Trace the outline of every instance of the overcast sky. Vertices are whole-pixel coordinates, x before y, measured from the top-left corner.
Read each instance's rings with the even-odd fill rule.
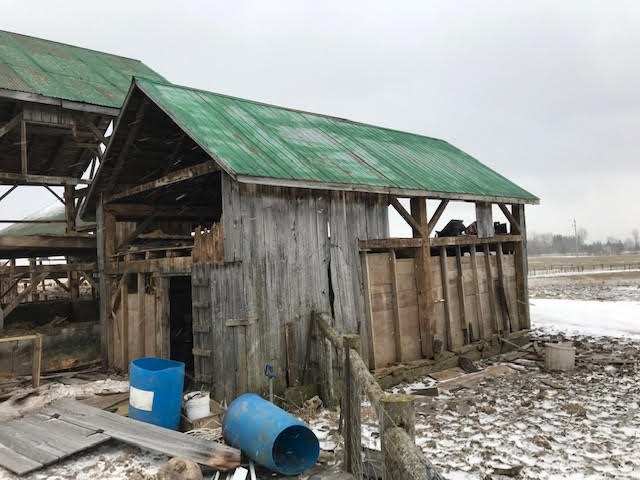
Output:
[[[637,198],[640,187],[640,2],[446,1],[438,2],[312,1],[111,1],[107,2],[0,0],[0,28],[140,59],[173,82],[247,98],[329,114],[446,139],[541,198],[541,205],[527,207],[528,231],[570,233],[572,219],[588,231],[591,239],[603,239],[608,235],[628,238],[633,227],[640,227],[640,205]],[[30,188],[28,193],[13,193],[0,207],[0,216],[5,218],[24,214],[54,199],[45,189]],[[451,211],[449,215],[473,216],[464,209]]]

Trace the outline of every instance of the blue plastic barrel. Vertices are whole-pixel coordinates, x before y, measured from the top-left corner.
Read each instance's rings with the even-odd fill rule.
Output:
[[[185,367],[184,363],[176,361],[150,357],[133,360],[130,365],[129,417],[141,421],[176,430],[179,426]]]
[[[261,465],[275,472],[285,475],[297,475],[312,467],[317,461],[319,454],[319,443],[317,438],[309,427],[293,416],[257,395],[253,394],[243,394],[237,398],[229,405],[223,421],[223,432],[226,442],[232,446],[241,449],[244,454]]]

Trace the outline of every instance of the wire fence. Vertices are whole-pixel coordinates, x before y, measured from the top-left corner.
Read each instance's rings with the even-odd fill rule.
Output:
[[[598,272],[609,273],[632,271],[640,271],[640,263],[593,263],[591,264],[553,264],[541,266],[529,265],[529,277],[554,276],[577,274],[600,273]]]

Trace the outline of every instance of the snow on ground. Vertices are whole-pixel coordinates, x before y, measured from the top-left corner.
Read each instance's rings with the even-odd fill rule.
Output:
[[[539,327],[547,331],[564,332],[568,334],[578,334],[598,336],[606,336],[640,338],[640,302],[632,301],[594,301],[551,299],[532,299],[530,303],[532,321],[534,327]]]

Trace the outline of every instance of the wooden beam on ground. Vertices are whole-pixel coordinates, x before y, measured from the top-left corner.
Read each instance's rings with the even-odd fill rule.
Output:
[[[74,400],[64,399],[51,404],[45,411],[45,415],[56,416],[61,420],[85,428],[101,431],[115,439],[145,449],[166,454],[171,457],[185,457],[205,466],[218,470],[225,471],[232,469],[240,465],[241,451],[225,445],[135,420],[80,403]]]
[[[392,293],[392,304],[394,335],[395,352],[396,362],[404,362],[402,347],[402,341],[400,321],[399,299],[398,292],[398,288],[397,267],[395,251],[391,249],[388,254],[388,260],[390,265]]]
[[[121,171],[124,166],[125,161],[128,156],[129,151],[135,141],[138,132],[142,125],[148,103],[146,97],[141,103],[136,113],[135,119],[132,125],[129,125],[130,129],[123,145],[116,160],[105,189],[107,195],[111,194]]]
[[[509,222],[511,226],[511,231],[516,233],[517,235],[521,235],[522,233],[518,220],[516,219],[508,209],[504,203],[498,203],[498,206],[505,216]]]
[[[449,202],[449,199],[443,199],[439,204],[431,219],[428,224],[428,235],[430,235],[433,231],[436,225],[445,209]]]
[[[22,113],[19,113],[16,115],[6,123],[0,127],[0,138],[1,138],[14,128],[21,122],[22,118]]]
[[[416,219],[408,212],[406,210],[402,205],[397,198],[391,197],[390,203],[394,208],[400,215],[413,229],[414,233],[414,237],[418,237],[423,238],[427,236],[426,229],[423,229]]]
[[[423,357],[428,358],[433,357],[433,345],[435,324],[434,320],[435,316],[432,288],[433,282],[432,274],[430,239],[428,235],[428,225],[427,202],[426,198],[413,198],[410,200],[411,216],[420,228],[413,233],[414,237],[420,236],[421,244],[414,257],[414,267],[418,300],[418,314],[421,351]]]
[[[152,190],[164,187],[205,175],[215,172],[219,170],[218,166],[212,160],[171,172],[164,176],[148,182],[119,191],[109,196],[107,201],[110,202],[135,195]]]
[[[442,246],[440,252],[441,280],[444,300],[445,320],[445,326],[447,345],[448,350],[453,350],[452,326],[451,324],[452,320],[451,303],[449,284],[447,256],[446,247]]]
[[[459,310],[460,325],[463,335],[464,344],[469,344],[472,340],[472,327],[466,307],[465,298],[465,289],[462,264],[462,255],[460,246],[456,246],[456,253],[457,283]]]

